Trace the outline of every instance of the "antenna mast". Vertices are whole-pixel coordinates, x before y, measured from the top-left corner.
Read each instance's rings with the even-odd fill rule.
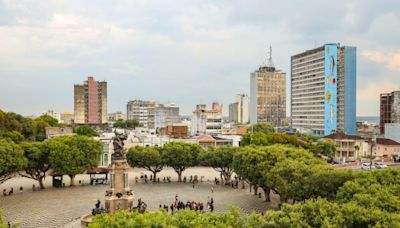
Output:
[[[267,67],[274,67],[273,61],[272,58],[272,48],[270,45],[269,50],[268,57],[269,55],[267,63]]]

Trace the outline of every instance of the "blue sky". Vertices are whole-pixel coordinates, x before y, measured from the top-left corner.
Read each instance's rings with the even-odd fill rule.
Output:
[[[181,114],[189,114],[198,103],[210,103],[215,100],[224,104],[225,112],[237,93],[249,93],[249,74],[263,62],[269,45],[273,46],[273,59],[276,67],[290,74],[290,56],[325,43],[339,42],[343,45],[357,46],[358,69],[357,80],[357,115],[379,115],[379,93],[400,89],[400,0],[383,0],[327,1],[323,0],[241,1],[141,1],[105,0],[87,1],[55,0],[51,1],[13,0],[0,0],[0,108],[9,111],[14,111],[26,115],[39,114],[48,109],[59,111],[73,111],[73,84],[81,83],[89,75],[93,75],[96,79],[108,81],[108,111],[125,111],[127,101],[133,99],[145,99],[176,102],[181,108]]]

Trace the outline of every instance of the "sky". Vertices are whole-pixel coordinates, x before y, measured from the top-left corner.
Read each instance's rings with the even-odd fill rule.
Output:
[[[181,109],[181,114],[188,114],[195,109],[195,104],[204,103],[210,105],[212,101],[218,101],[224,105],[224,114],[227,115],[228,105],[234,102],[235,94],[242,93],[249,94],[250,73],[258,68],[265,60],[269,45],[273,50],[272,54],[275,67],[286,72],[289,80],[290,74],[290,56],[327,43],[336,43],[357,47],[357,116],[379,116],[379,94],[400,88],[400,0],[307,0],[290,0],[271,1],[265,0],[173,1],[79,0],[0,0],[0,109],[28,115],[39,115],[49,109],[57,111],[73,111],[73,85],[81,83],[90,75],[108,82],[108,112],[125,111],[127,102],[134,99],[153,100],[164,102],[175,102]]]

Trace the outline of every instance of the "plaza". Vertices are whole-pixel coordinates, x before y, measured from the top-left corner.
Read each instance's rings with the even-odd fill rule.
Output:
[[[32,192],[32,184],[38,185],[35,181],[29,179],[17,177],[10,180],[0,185],[1,190],[5,188],[8,190],[12,187],[14,188],[14,195],[10,196],[0,196],[0,209],[2,210],[5,221],[17,222],[23,227],[74,227],[77,225],[76,221],[83,215],[91,212],[97,199],[104,203],[105,190],[109,189],[109,185],[103,185],[89,186],[84,183],[89,183],[89,179],[88,175],[78,175],[76,178],[77,187],[68,187],[57,189],[51,187],[51,177],[47,177],[45,183],[47,188],[45,190]],[[129,172],[129,177],[130,185],[133,190],[135,198],[134,205],[136,206],[137,201],[140,197],[148,206],[148,210],[157,210],[160,204],[164,204],[169,205],[175,201],[175,195],[178,195],[179,199],[184,202],[189,200],[206,203],[209,197],[213,197],[215,204],[215,213],[228,211],[231,205],[237,206],[245,213],[250,213],[253,211],[260,212],[270,209],[277,209],[277,197],[272,196],[272,202],[265,202],[264,198],[259,198],[250,193],[247,185],[245,189],[234,189],[229,186],[218,185],[214,185],[214,177],[219,178],[219,173],[210,168],[202,167],[196,167],[185,170],[183,174],[189,181],[190,176],[197,175],[199,179],[204,179],[193,187],[192,183],[178,183],[176,174],[171,168],[167,168],[158,174],[161,183],[144,183],[144,181],[139,179],[138,183],[135,183],[135,177],[139,177],[144,174],[151,175],[151,173],[142,169],[134,169]],[[163,183],[163,176],[172,178],[172,183]],[[65,176],[64,181],[67,187],[69,178]],[[19,193],[19,186],[23,186],[24,191]],[[84,186],[79,186],[79,181]]]

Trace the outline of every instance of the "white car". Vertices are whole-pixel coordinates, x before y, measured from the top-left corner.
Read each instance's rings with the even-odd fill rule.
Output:
[[[377,162],[375,165],[377,169],[384,169],[388,167],[387,165],[381,162]]]
[[[371,166],[370,167],[370,163],[363,163],[361,167],[363,170],[368,170],[377,168],[373,165]]]

